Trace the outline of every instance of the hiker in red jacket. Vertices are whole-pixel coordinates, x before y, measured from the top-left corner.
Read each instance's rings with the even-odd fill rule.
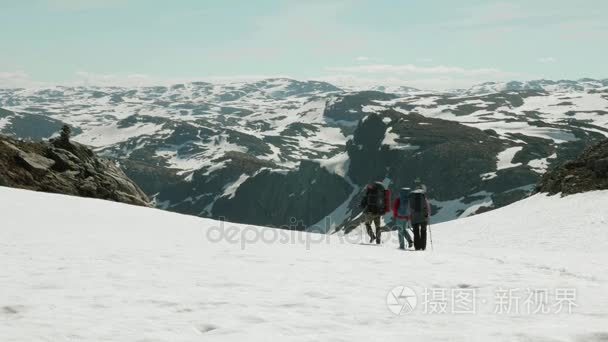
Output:
[[[393,203],[393,217],[397,227],[399,242],[399,249],[405,249],[405,240],[407,240],[409,249],[413,246],[413,241],[408,231],[409,221],[410,218],[409,213],[408,196],[409,198],[410,188],[401,188],[398,196]]]

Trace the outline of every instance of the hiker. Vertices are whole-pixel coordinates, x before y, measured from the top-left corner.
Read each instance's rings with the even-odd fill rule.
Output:
[[[367,232],[370,238],[370,244],[375,240],[377,245],[381,243],[381,216],[389,211],[390,199],[390,191],[386,190],[382,182],[374,182],[376,183],[370,184],[366,187],[365,194],[362,199],[360,205],[363,210],[363,217]],[[372,222],[375,226],[376,230],[375,235],[372,229]]]
[[[414,181],[414,189],[417,190],[422,190],[426,193],[427,192],[427,188],[426,185],[424,185],[419,177],[417,177]]]
[[[399,196],[394,200],[393,205],[393,217],[397,227],[399,242],[399,249],[405,249],[405,239],[408,243],[408,248],[412,248],[413,244],[413,241],[408,231],[409,219],[409,200],[410,188],[401,188],[399,194]]]
[[[426,195],[426,187],[420,187],[410,193],[408,197],[409,207],[409,213],[410,223],[413,229],[414,241],[414,246],[415,250],[426,250],[427,234],[427,227],[431,213],[431,208]]]

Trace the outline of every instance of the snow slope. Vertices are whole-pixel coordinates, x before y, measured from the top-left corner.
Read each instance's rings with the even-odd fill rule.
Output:
[[[218,221],[103,201],[32,192],[0,187],[1,226],[0,233],[0,335],[3,341],[262,341],[272,340],[313,341],[422,341],[434,340],[467,341],[603,341],[608,335],[608,275],[606,243],[608,236],[608,190],[561,198],[539,195],[486,214],[433,226],[434,252],[403,252],[395,249],[394,236],[385,236],[386,243],[381,247],[358,244],[356,233],[345,242],[340,236],[302,234],[290,240],[285,231],[235,225],[225,238],[217,242]],[[400,284],[413,288],[420,303],[425,289],[467,289],[476,291],[479,308],[475,314],[427,313],[420,304],[411,314],[395,315],[386,306],[387,293]],[[494,313],[493,299],[498,288],[513,289],[577,289],[576,306],[571,314]],[[238,238],[244,235],[251,242],[255,236],[266,238],[248,244]],[[279,232],[285,240],[272,239]]]

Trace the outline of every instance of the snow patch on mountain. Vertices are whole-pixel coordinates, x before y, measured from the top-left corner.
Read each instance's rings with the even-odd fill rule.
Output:
[[[389,147],[389,149],[400,150],[414,150],[419,149],[419,146],[414,146],[410,144],[408,144],[400,143],[396,140],[400,138],[398,134],[392,132],[393,127],[388,127],[385,133],[385,135],[383,140],[381,144]]]
[[[81,134],[74,138],[74,140],[83,144],[95,147],[101,147],[115,144],[126,141],[132,138],[149,135],[153,135],[161,131],[163,127],[162,125],[150,124],[142,124],[144,123],[122,128],[116,124],[112,124],[107,126],[96,127],[86,130]]]
[[[544,174],[548,169],[550,160],[557,158],[557,153],[556,155],[555,153],[550,156],[546,158],[537,159],[531,160],[528,164],[533,170],[539,173]]]
[[[516,154],[524,148],[521,146],[514,146],[516,147],[511,147],[499,153],[497,157],[497,170],[501,170],[514,167],[521,165],[521,163],[511,163]]]
[[[230,199],[234,198],[235,194],[237,190],[240,186],[242,184],[248,179],[250,178],[250,176],[245,174],[242,174],[237,180],[225,187],[225,189],[221,197],[227,197]]]
[[[432,213],[432,220],[436,222],[443,222],[451,220],[454,218],[460,218],[467,217],[474,214],[479,208],[492,205],[491,193],[485,191],[481,191],[470,196],[479,198],[472,201],[465,201],[464,197],[452,200],[444,201],[439,201],[431,199],[429,202],[434,206],[440,207],[439,211]]]

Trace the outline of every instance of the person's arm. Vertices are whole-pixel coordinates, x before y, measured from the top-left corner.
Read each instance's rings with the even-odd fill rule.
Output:
[[[431,210],[430,201],[429,203],[428,199],[425,199],[427,209],[426,212],[427,210],[427,215],[425,216],[430,217],[432,215]]]

